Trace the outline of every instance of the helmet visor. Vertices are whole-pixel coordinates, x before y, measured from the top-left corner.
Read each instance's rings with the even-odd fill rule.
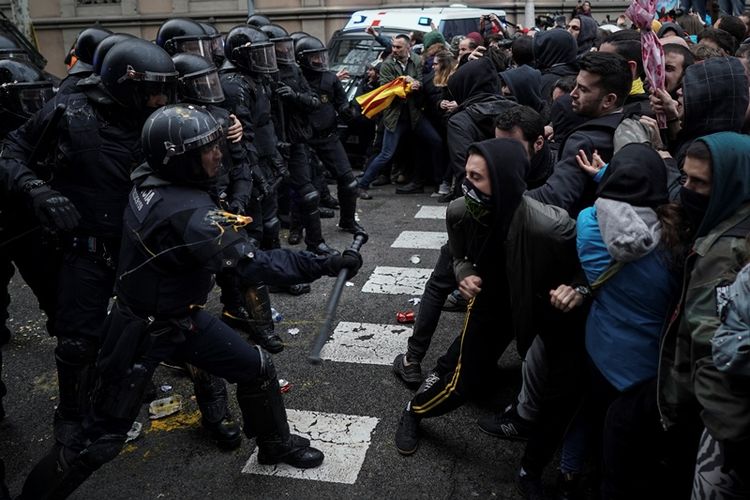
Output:
[[[188,53],[198,55],[212,61],[213,39],[209,38],[176,38],[174,42],[177,53]]]
[[[34,114],[42,108],[47,102],[53,98],[54,94],[53,86],[51,82],[45,82],[47,83],[18,84],[18,99],[22,112],[30,116]]]
[[[211,51],[213,55],[221,57],[225,57],[224,48],[224,37],[220,34],[218,34],[211,39]]]
[[[323,50],[303,52],[302,56],[304,65],[309,68],[316,71],[328,71],[329,65],[328,51],[324,49]]]
[[[275,48],[274,44],[269,43],[252,45],[249,50],[250,66],[251,70],[260,73],[270,74],[278,71]]]
[[[118,80],[117,83],[122,83],[127,80],[131,80],[141,82],[168,83],[175,83],[179,75],[178,71],[164,73],[147,71],[143,72],[138,72],[129,64],[126,71]]]
[[[204,103],[216,103],[223,102],[225,98],[217,71],[214,70],[207,73],[191,74],[185,75],[181,80],[181,91],[184,97],[197,102]]]
[[[275,48],[277,64],[281,64],[290,65],[295,64],[294,47],[293,39],[289,38],[281,38],[273,40]]]

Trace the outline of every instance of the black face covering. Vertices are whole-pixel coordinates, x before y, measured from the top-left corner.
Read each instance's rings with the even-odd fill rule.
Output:
[[[492,211],[493,206],[492,201],[492,196],[484,193],[478,189],[476,187],[468,178],[465,178],[462,185],[462,189],[464,196],[466,208],[470,215],[475,219],[481,221],[489,215]]]
[[[710,196],[701,194],[681,186],[680,193],[680,202],[694,229],[698,229],[707,211],[710,199]]]

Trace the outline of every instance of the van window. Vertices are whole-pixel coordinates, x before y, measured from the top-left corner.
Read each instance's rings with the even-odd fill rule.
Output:
[[[455,19],[442,21],[440,26],[438,29],[443,33],[445,40],[449,42],[454,36],[461,35],[465,35],[471,32],[479,32],[479,19],[471,18],[466,19]]]
[[[329,59],[331,63],[331,70],[336,71],[345,68],[354,75],[359,75],[364,73],[364,69],[368,63],[376,60],[383,47],[372,38],[343,38],[334,43],[329,54]]]

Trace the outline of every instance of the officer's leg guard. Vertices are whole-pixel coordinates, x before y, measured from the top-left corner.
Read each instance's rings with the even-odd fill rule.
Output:
[[[241,431],[238,424],[232,418],[228,405],[226,382],[221,378],[188,364],[186,368],[193,381],[196,400],[202,415],[202,424],[209,432],[220,448],[230,450],[238,448],[241,444]]]
[[[273,217],[263,221],[263,236],[261,244],[261,248],[264,250],[276,249],[281,247],[279,234],[280,228],[280,220],[274,213]]]
[[[310,468],[319,466],[324,458],[322,452],[309,446],[309,440],[290,433],[285,408],[279,387],[277,374],[270,354],[257,346],[261,361],[261,370],[258,378],[252,382],[239,383],[237,389],[237,397],[244,421],[244,430],[247,437],[255,437],[259,448],[258,459],[259,463],[266,464],[286,463],[299,468]]]
[[[323,241],[319,209],[319,193],[312,184],[309,183],[297,188],[297,193],[299,197],[297,201],[299,206],[301,222],[305,230],[305,243],[310,247],[314,247]]]
[[[51,451],[37,463],[25,481],[21,494],[16,500],[62,499],[66,498],[74,492],[89,476],[103,465],[112,460],[119,454],[126,440],[126,434],[105,434],[96,439],[79,451],[56,443]]]
[[[55,352],[58,376],[59,396],[59,403],[54,416],[54,434],[57,441],[62,444],[69,444],[74,435],[80,430],[81,423],[89,408],[90,395],[93,383],[94,367],[98,350],[98,344],[95,339],[87,337],[60,337]]]
[[[365,232],[363,227],[356,222],[355,217],[357,200],[358,186],[357,181],[351,171],[337,179],[338,185],[338,196],[341,208],[340,213],[339,227],[341,230],[353,233],[361,232]]]
[[[252,340],[269,352],[274,353],[278,353],[282,351],[284,347],[282,340],[274,331],[274,325],[272,315],[270,297],[268,287],[261,283],[260,285],[248,288],[245,293],[246,307],[252,318],[253,333],[251,334]]]
[[[299,197],[295,196],[290,200],[289,221],[289,234],[287,242],[291,245],[297,245],[302,241],[304,228],[303,225]]]

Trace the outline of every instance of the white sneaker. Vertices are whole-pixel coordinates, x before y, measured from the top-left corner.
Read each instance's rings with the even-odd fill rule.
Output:
[[[438,194],[441,195],[446,195],[450,193],[451,185],[445,181],[443,181],[440,185],[438,189]]]

